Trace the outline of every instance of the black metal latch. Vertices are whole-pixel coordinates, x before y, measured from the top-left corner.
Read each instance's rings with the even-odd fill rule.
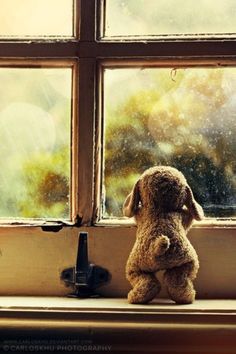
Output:
[[[61,279],[68,285],[72,285],[76,291],[71,296],[80,297],[87,297],[96,296],[95,290],[99,287],[105,284],[110,280],[111,276],[107,270],[99,266],[92,264],[88,262],[88,247],[87,243],[88,233],[86,232],[80,232],[79,237],[78,249],[76,267],[64,269],[61,274]]]

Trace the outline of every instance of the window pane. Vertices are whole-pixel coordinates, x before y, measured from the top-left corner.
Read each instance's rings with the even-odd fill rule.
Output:
[[[236,216],[236,110],[236,68],[195,68],[181,69],[151,68],[141,69],[134,68],[130,69],[106,69],[104,74],[105,108],[105,144],[103,202],[104,206],[103,216],[121,216],[124,199],[131,190],[134,183],[143,171],[153,165],[171,165],[181,170],[185,175],[192,188],[197,200],[203,205],[206,215],[220,217]]]
[[[27,37],[49,37],[53,36],[58,37],[64,36],[69,37],[73,37],[73,0],[0,0],[0,37],[18,37],[22,38]]]
[[[45,218],[70,219],[70,154],[71,100],[72,68],[0,68],[0,139],[1,143],[0,154],[0,218]]]
[[[186,35],[190,36],[203,35],[213,35],[218,36],[224,34],[232,35],[236,33],[236,4],[235,0],[226,0],[222,1],[208,0],[153,0],[106,0],[105,19],[105,36],[109,37],[130,36],[173,36]]]

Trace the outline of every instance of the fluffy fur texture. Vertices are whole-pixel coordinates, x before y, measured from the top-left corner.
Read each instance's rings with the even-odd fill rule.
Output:
[[[165,270],[164,277],[164,282],[167,288],[168,293],[171,299],[180,304],[185,304],[192,303],[195,298],[195,292],[192,281],[196,278],[199,267],[198,257],[195,250],[188,240],[186,235],[194,219],[201,220],[204,216],[202,208],[195,200],[191,190],[183,174],[175,168],[166,166],[156,166],[145,171],[134,186],[132,191],[127,197],[124,203],[123,210],[124,215],[128,217],[135,217],[137,225],[137,230],[136,241],[128,259],[126,267],[126,277],[133,287],[128,296],[129,303],[148,303],[158,294],[161,288],[160,283],[156,277],[156,271]]]

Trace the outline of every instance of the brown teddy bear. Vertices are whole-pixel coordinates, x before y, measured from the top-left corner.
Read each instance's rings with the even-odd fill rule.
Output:
[[[169,295],[171,299],[180,304],[185,304],[192,303],[195,298],[195,292],[192,281],[196,278],[199,267],[198,257],[195,250],[188,240],[186,235],[194,219],[201,220],[204,216],[202,208],[195,200],[192,192],[183,174],[175,168],[167,166],[158,166],[147,169],[141,176],[134,186],[132,191],[127,197],[124,203],[123,210],[124,215],[128,217],[134,216],[137,224],[137,230],[136,241],[127,262],[126,269],[126,276],[133,288],[128,295],[128,302],[138,304],[150,302],[159,293],[161,286],[155,275],[156,271],[165,270],[163,279]]]

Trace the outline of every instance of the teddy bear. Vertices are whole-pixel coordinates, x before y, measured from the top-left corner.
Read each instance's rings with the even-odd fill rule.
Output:
[[[143,173],[135,184],[131,192],[127,197],[123,206],[123,214],[127,217],[134,217],[137,225],[136,240],[127,262],[126,267],[126,278],[131,283],[132,288],[128,294],[128,302],[134,304],[144,304],[149,302],[155,298],[160,291],[162,285],[155,275],[159,271],[164,271],[163,282],[167,289],[168,294],[171,299],[178,304],[191,304],[195,299],[195,290],[193,285],[193,281],[196,277],[199,267],[199,263],[197,254],[186,235],[194,220],[202,220],[204,216],[203,209],[195,200],[191,189],[182,173],[174,167],[168,166],[155,166],[148,169]]]

